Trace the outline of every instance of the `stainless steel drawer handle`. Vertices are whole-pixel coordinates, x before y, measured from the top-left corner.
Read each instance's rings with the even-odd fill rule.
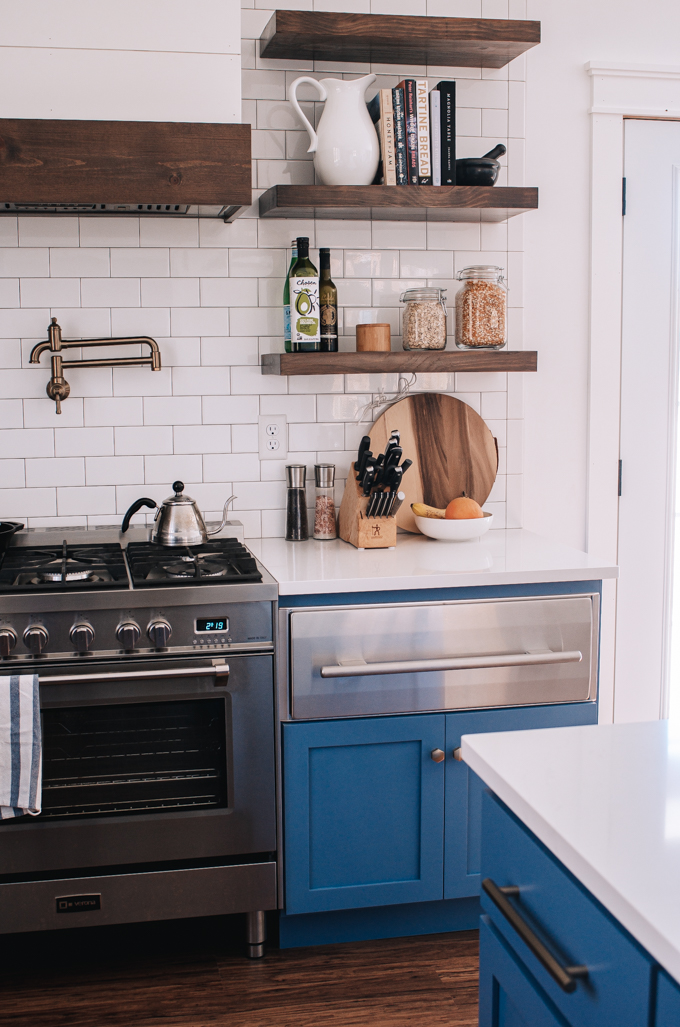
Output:
[[[105,682],[194,677],[214,676],[217,682],[227,678],[230,672],[229,665],[225,663],[219,663],[208,667],[190,667],[146,670],[142,668],[138,670],[119,672],[106,672],[89,674],[41,675],[39,679],[41,685],[81,683],[85,684]]]
[[[453,670],[464,670],[563,664],[581,662],[583,658],[582,651],[546,651],[544,652],[444,658],[371,663],[356,661],[336,665],[322,666],[319,673],[322,678],[356,677],[361,676],[429,672]]]
[[[564,992],[571,993],[575,991],[578,978],[588,977],[588,966],[571,966],[563,967],[542,942],[511,904],[507,896],[519,896],[520,890],[518,886],[499,887],[490,877],[482,880],[482,888],[491,899],[499,910],[544,968]]]

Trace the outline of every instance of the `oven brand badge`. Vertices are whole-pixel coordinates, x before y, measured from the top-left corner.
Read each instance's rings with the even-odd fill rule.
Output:
[[[56,912],[59,913],[89,912],[101,909],[101,894],[91,894],[89,895],[79,895],[56,898]]]

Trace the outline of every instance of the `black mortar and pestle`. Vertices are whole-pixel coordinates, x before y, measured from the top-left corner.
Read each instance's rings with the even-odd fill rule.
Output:
[[[494,148],[480,158],[466,158],[456,160],[456,185],[469,186],[493,186],[497,179],[501,165],[496,158],[506,154],[506,147],[502,144],[497,144]]]

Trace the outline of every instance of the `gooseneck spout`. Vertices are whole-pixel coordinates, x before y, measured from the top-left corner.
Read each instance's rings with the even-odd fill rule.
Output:
[[[52,317],[47,330],[48,338],[34,346],[30,355],[30,363],[38,364],[42,355],[46,350],[51,353],[52,374],[46,389],[47,395],[56,402],[56,414],[61,414],[61,404],[69,395],[70,387],[63,374],[64,368],[75,367],[130,366],[150,366],[152,371],[161,370],[161,359],[159,347],[154,339],[144,336],[133,337],[66,340],[62,338],[61,330],[56,317]],[[71,348],[101,347],[119,345],[141,345],[149,346],[150,351],[149,356],[64,360],[61,355],[62,351]]]

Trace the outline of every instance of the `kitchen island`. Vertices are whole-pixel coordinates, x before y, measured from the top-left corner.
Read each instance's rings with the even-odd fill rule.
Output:
[[[506,892],[500,898],[491,886],[483,898],[481,973],[482,1025],[562,1023],[555,1010],[573,1027],[596,1022],[599,1027],[648,1022],[660,1027],[680,1024],[680,764],[680,723],[660,721],[638,724],[596,725],[463,737],[462,757],[493,793],[484,796],[481,876]],[[571,987],[558,981],[512,920],[513,911],[525,921],[558,961],[577,964]],[[510,1019],[503,1005],[519,1011],[520,1019]]]
[[[479,923],[481,781],[458,759],[461,734],[596,723],[601,580],[617,576],[615,567],[522,530],[492,531],[478,541],[445,544],[421,536],[399,535],[395,550],[359,550],[342,541],[286,542],[280,538],[251,542],[251,548],[278,583],[277,680],[280,769],[280,938],[282,947],[470,929]]]

